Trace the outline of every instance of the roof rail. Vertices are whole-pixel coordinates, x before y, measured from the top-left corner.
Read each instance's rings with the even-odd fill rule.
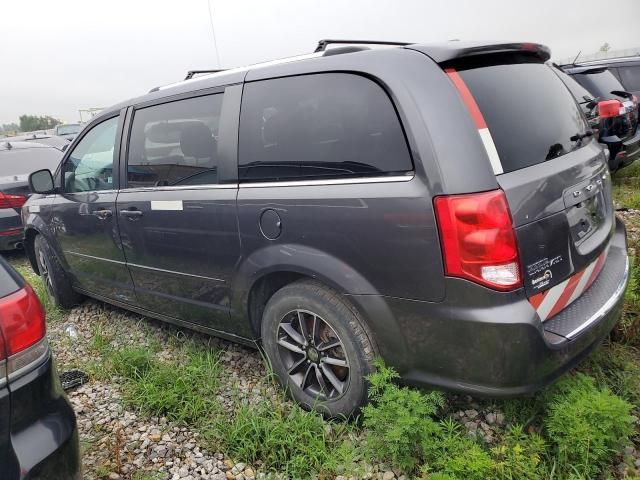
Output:
[[[410,45],[410,43],[404,42],[381,41],[371,40],[356,40],[334,39],[323,39],[319,41],[317,46],[314,52],[322,52],[326,50],[327,46],[332,44],[353,45],[384,45],[403,46]]]
[[[192,79],[195,75],[212,73],[216,73],[224,71],[224,69],[208,69],[204,70],[189,70],[184,80],[188,80]]]

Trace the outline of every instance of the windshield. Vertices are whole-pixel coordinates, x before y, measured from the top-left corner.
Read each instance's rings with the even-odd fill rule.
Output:
[[[459,73],[471,92],[487,124],[488,129],[493,139],[505,173],[520,169],[562,156],[582,146],[584,142],[571,140],[576,134],[583,133],[587,128],[583,115],[572,95],[560,79],[548,65],[537,63],[515,63],[517,64],[482,65],[475,68],[461,69]]]
[[[72,124],[68,125],[61,125],[57,127],[57,135],[75,134],[79,133],[81,129],[81,125],[77,124]]]

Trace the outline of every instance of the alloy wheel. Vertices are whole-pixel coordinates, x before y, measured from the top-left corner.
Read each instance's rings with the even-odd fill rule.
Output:
[[[287,313],[281,320],[278,327],[277,338],[279,353],[291,381],[309,395],[320,400],[335,399],[339,397],[346,391],[349,380],[349,365],[344,346],[336,332],[324,319],[312,312],[298,309]]]

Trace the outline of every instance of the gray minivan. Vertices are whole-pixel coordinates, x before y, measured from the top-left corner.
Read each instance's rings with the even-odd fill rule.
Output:
[[[367,45],[336,47],[325,41],[315,54],[221,72],[161,88],[103,111],[76,137],[57,172],[41,171],[30,176],[34,194],[23,209],[26,231],[25,246],[34,269],[45,278],[51,296],[60,306],[71,306],[87,295],[146,315],[250,345],[261,344],[277,376],[296,401],[332,416],[351,415],[366,401],[366,379],[377,355],[400,372],[405,383],[493,396],[522,394],[544,386],[581,359],[608,334],[618,318],[628,277],[625,229],[612,208],[610,177],[602,147],[587,134],[587,122],[570,92],[547,64],[549,49],[533,43],[449,43],[368,49]]]

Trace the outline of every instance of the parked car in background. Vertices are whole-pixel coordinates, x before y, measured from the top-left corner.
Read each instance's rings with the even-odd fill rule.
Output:
[[[626,57],[581,62],[579,65],[593,67],[605,67],[613,73],[623,86],[625,90],[640,98],[640,55],[636,56]]]
[[[619,81],[607,67],[595,66],[571,65],[573,66],[563,66],[562,70],[578,83],[592,95],[594,99],[581,106],[588,111],[587,116],[591,118],[590,123],[593,129],[597,131],[598,140],[608,146],[610,154],[609,159],[610,170],[615,171],[632,163],[640,157],[640,129],[638,129],[639,109],[637,97],[626,91]]]
[[[62,124],[56,126],[54,130],[55,135],[64,138],[69,141],[72,141],[82,129],[84,127],[80,124]]]
[[[8,142],[12,143],[19,142],[30,142],[42,144],[50,146],[62,151],[64,151],[70,144],[69,140],[62,137],[57,136],[44,133],[31,133],[29,134],[25,134],[14,136],[0,138],[0,143],[4,143]]]
[[[28,183],[28,176],[33,172],[45,168],[55,171],[61,160],[63,152],[56,148],[34,141],[9,141],[5,139],[0,139],[0,251],[22,248],[24,231],[21,216],[21,209],[30,194]]]
[[[75,414],[63,392],[46,338],[45,313],[35,292],[0,255],[0,456],[1,476],[2,480],[37,480],[62,479],[79,480],[81,476],[81,463]]]
[[[91,121],[65,154],[58,176],[44,170],[31,175],[32,196],[23,208],[26,250],[34,270],[43,276],[55,304],[69,308],[86,295],[156,318],[251,345],[260,342],[278,379],[297,402],[332,416],[349,416],[359,409],[367,397],[367,378],[378,355],[399,372],[406,383],[493,396],[522,394],[542,387],[576,364],[610,332],[621,311],[628,273],[625,229],[614,215],[610,178],[603,149],[588,133],[590,129],[573,96],[548,64],[549,48],[533,43],[447,43],[369,49],[369,42],[321,41],[316,53],[190,79],[106,109]]]

